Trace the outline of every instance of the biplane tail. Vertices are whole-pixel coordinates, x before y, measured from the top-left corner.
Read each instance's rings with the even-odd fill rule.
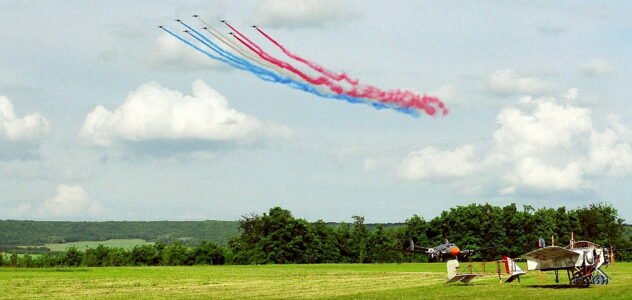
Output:
[[[503,260],[505,267],[505,272],[509,275],[511,275],[503,282],[507,283],[512,282],[517,279],[520,281],[520,276],[527,274],[517,265],[516,261],[504,255]]]
[[[452,260],[448,260],[446,264],[447,266],[447,271],[448,279],[446,283],[460,282],[465,283],[469,283],[473,278],[478,276],[482,276],[482,274],[463,274],[458,272],[459,264],[458,260],[454,259]]]

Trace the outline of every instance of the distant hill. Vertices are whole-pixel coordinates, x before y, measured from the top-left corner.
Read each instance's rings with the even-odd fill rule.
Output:
[[[124,221],[90,222],[42,221],[32,221],[0,220],[0,246],[13,245],[42,245],[48,243],[60,243],[82,241],[103,241],[111,239],[144,239],[151,242],[167,242],[180,241],[186,244],[195,244],[202,240],[211,241],[224,246],[230,238],[239,234],[239,221]]]
[[[230,238],[239,234],[239,221],[123,221],[89,222],[43,221],[0,220],[0,251],[12,249],[16,246],[42,246],[46,244],[85,241],[104,241],[112,239],[143,239],[149,242],[161,242],[168,243],[179,241],[186,245],[196,245],[201,240],[210,241],[225,246]],[[404,223],[391,223],[382,225],[385,227],[402,226]],[[366,224],[370,230],[374,230],[377,224]],[[336,227],[340,223],[329,222],[329,226]]]

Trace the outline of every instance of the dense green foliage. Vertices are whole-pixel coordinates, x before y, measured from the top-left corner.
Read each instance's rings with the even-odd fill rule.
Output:
[[[364,223],[364,217],[354,216],[354,223],[350,225],[345,223],[335,227],[327,226],[324,222],[320,221],[309,223],[303,219],[294,218],[289,211],[278,207],[270,209],[269,214],[245,216],[240,223],[242,234],[229,241],[229,247],[233,255],[233,263],[240,264],[294,263],[375,262],[397,261],[401,259],[401,254],[388,250],[397,247],[393,237],[387,238],[382,227],[378,225],[374,231],[370,231]]]
[[[486,249],[478,253],[473,259],[493,260],[505,255],[517,257],[535,248],[539,238],[545,238],[550,243],[554,239],[557,245],[566,246],[570,238],[570,233],[574,231],[576,240],[588,240],[608,247],[623,248],[632,246],[630,239],[625,237],[623,219],[618,217],[616,209],[608,205],[595,204],[573,210],[541,208],[537,210],[527,205],[520,211],[515,204],[501,207],[484,204],[474,204],[466,206],[458,206],[429,221],[415,215],[402,226],[385,229],[379,226],[373,231],[368,230],[363,217],[355,216],[352,224],[343,223],[331,229],[319,221],[311,224],[304,220],[292,216],[290,212],[278,207],[272,208],[268,214],[246,216],[240,221],[241,234],[228,243],[233,256],[233,262],[239,264],[327,263],[342,262],[365,263],[382,262],[425,261],[425,256],[414,257],[392,250],[403,248],[411,238],[416,244],[430,247],[440,244],[446,239],[465,249]],[[630,260],[630,252],[621,252],[616,254],[619,260]]]
[[[0,255],[0,266],[19,267],[75,267],[82,266],[89,267],[122,266],[197,265],[195,264],[216,265],[225,263],[225,249],[211,242],[202,241],[197,247],[187,247],[178,242],[167,245],[162,243],[139,245],[131,249],[117,248],[111,248],[100,245],[94,248],[89,248],[84,251],[79,250],[75,247],[68,248],[66,252],[54,254],[45,253],[33,256],[27,254],[20,256],[14,252],[8,255]]]
[[[0,220],[0,251],[9,251],[15,249],[15,245],[42,245],[48,243],[60,243],[80,241],[103,241],[111,239],[129,239],[136,238],[154,242],[170,243],[176,241],[188,245],[197,245],[201,240],[211,241],[220,245],[224,245],[228,239],[238,234],[238,221],[149,221],[145,222],[137,221],[81,222],[47,221],[30,221]]]
[[[397,250],[405,247],[412,238],[416,245],[430,247],[440,244],[446,239],[458,245],[463,249],[484,249],[472,258],[482,260],[493,260],[505,255],[517,257],[535,248],[539,238],[545,238],[548,244],[553,238],[560,247],[568,244],[571,231],[575,233],[576,240],[588,240],[607,247],[620,248],[632,247],[632,242],[626,235],[626,227],[614,208],[608,205],[595,204],[573,210],[544,208],[536,209],[526,205],[521,211],[515,204],[501,207],[484,204],[474,204],[453,208],[428,222],[415,214],[402,225],[385,228],[379,224],[371,231],[361,216],[353,216],[353,223],[330,224],[319,221],[311,223],[293,216],[290,211],[276,207],[261,215],[246,215],[239,222],[238,234],[231,238],[225,248],[211,242],[197,242],[194,247],[178,241],[168,244],[162,243],[138,245],[130,249],[100,246],[83,251],[74,247],[67,248],[66,253],[18,256],[14,251],[0,259],[0,264],[13,267],[50,266],[101,266],[146,265],[241,264],[369,263],[427,261],[424,255],[411,255]],[[623,251],[616,254],[617,260],[628,260],[632,258],[629,251]]]

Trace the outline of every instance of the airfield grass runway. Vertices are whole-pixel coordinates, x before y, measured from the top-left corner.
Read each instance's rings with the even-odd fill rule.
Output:
[[[500,284],[497,277],[490,275],[475,279],[469,284],[443,284],[446,279],[444,263],[429,264],[374,264],[288,265],[240,266],[144,267],[78,268],[20,269],[0,268],[0,299],[26,299],[43,298],[66,299],[152,299],[157,298],[180,299],[277,299],[281,298],[308,299],[484,299],[632,299],[632,263],[617,263],[616,270],[605,269],[612,279],[609,285],[592,285],[585,289],[562,287],[555,288],[552,273],[529,272],[520,283]]]

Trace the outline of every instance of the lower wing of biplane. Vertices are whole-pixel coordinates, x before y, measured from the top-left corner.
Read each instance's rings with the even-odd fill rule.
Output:
[[[478,276],[482,276],[483,274],[462,273],[458,273],[459,264],[458,260],[454,259],[446,262],[447,267],[448,281],[445,282],[447,283],[460,282],[466,283],[470,282],[473,278]]]
[[[447,281],[446,282],[446,283],[461,282],[466,283],[470,282],[473,278],[478,276],[482,276],[482,274],[460,274],[456,275]]]

